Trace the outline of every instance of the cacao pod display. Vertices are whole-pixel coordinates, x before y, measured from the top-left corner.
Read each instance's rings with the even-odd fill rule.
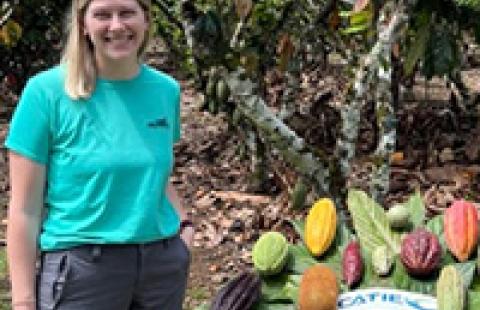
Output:
[[[355,241],[351,241],[347,246],[344,251],[342,259],[342,271],[343,279],[350,288],[359,283],[362,277],[363,273],[363,262],[361,254],[359,242]]]
[[[464,310],[466,302],[466,293],[462,277],[459,271],[452,265],[448,265],[443,268],[438,279],[436,291],[437,301],[438,310]]]
[[[444,217],[444,234],[446,243],[448,248],[455,257],[461,262],[466,262],[476,247],[478,236],[478,215],[477,210],[474,204],[463,200],[455,200],[452,204],[445,212]]]
[[[439,267],[441,258],[442,252],[438,238],[430,232],[422,228],[418,228],[405,236],[402,241],[400,257],[402,262],[409,274],[416,276],[426,276]]]
[[[210,310],[248,310],[261,298],[261,282],[260,278],[257,274],[249,272],[242,272],[242,273],[230,281],[221,289],[214,298],[211,305]]]
[[[410,214],[409,210],[406,206],[398,204],[392,207],[386,212],[387,218],[392,228],[396,228],[398,229],[407,227],[409,223]]]
[[[394,260],[394,255],[388,247],[383,245],[384,246],[378,246],[373,250],[372,255],[372,262],[373,268],[376,274],[380,276],[384,276],[388,274],[393,266]]]
[[[267,276],[276,274],[280,272],[286,264],[288,257],[288,243],[285,237],[280,232],[268,232],[261,235],[254,245],[252,251],[252,257],[255,269],[261,274]]]
[[[305,224],[305,229],[304,233],[306,246],[313,255],[318,257],[325,253],[331,245],[335,236],[337,223],[337,219],[335,207],[333,201],[328,198],[323,198],[314,203],[307,216]]]
[[[333,310],[337,309],[337,300],[339,292],[339,288],[335,274],[330,268],[322,264],[317,264],[306,269],[302,276],[299,289],[298,301],[299,309],[302,310]]]

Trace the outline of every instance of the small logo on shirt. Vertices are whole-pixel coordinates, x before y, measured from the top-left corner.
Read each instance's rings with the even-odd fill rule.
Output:
[[[150,121],[147,123],[148,127],[152,128],[163,127],[168,127],[168,123],[166,118],[165,117],[161,117],[163,118],[160,118]]]

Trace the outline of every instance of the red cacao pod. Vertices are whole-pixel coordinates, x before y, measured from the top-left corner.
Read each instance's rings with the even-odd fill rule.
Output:
[[[356,241],[351,241],[347,246],[344,251],[342,261],[342,271],[343,279],[348,286],[351,287],[357,284],[361,280],[363,272],[363,263],[359,243]]]
[[[457,259],[461,262],[465,262],[470,256],[475,248],[476,248],[478,236],[478,213],[474,204],[463,200],[455,200],[449,208],[445,211],[444,218],[444,234],[446,243],[448,248]]]
[[[422,228],[417,228],[416,230],[406,235],[402,241],[400,257],[402,262],[409,274],[416,276],[424,276],[429,274],[437,268],[439,267],[442,253],[439,241],[436,235]]]

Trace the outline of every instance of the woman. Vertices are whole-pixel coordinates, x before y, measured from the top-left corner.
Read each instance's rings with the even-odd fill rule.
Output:
[[[5,144],[9,149],[11,192],[7,238],[13,309],[113,309],[181,309],[184,296],[190,258],[188,248],[192,242],[193,226],[181,206],[179,196],[168,181],[173,165],[173,145],[180,137],[179,113],[180,87],[174,79],[140,62],[147,43],[151,26],[151,2],[146,0],[73,0],[69,22],[69,32],[61,64],[36,75],[28,81],[14,115]],[[39,268],[36,272],[37,252],[41,252]]]

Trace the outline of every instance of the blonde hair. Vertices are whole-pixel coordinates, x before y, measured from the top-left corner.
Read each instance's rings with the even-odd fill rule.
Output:
[[[95,87],[95,83],[97,76],[97,71],[94,56],[93,47],[83,32],[82,25],[86,10],[89,4],[93,0],[72,0],[71,8],[67,18],[67,37],[61,60],[66,70],[65,81],[65,91],[72,99],[89,98]],[[138,55],[139,59],[143,56],[151,36],[152,24],[151,0],[137,0],[144,11],[149,24],[143,41],[140,47]]]

